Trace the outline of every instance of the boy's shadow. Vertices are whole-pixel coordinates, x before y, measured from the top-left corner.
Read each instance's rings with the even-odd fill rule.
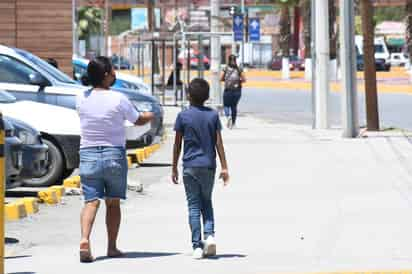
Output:
[[[113,259],[138,259],[160,257],[173,256],[181,254],[179,253],[157,252],[126,252],[122,255],[124,256],[115,257],[101,256],[96,258],[95,260],[96,262],[99,261]]]
[[[218,254],[214,256],[207,257],[204,259],[211,260],[228,259],[245,258],[247,257],[247,255],[241,254],[222,254],[220,255]]]

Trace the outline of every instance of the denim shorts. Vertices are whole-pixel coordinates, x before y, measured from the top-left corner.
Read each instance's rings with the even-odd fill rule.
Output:
[[[86,202],[101,199],[109,198],[126,199],[128,166],[127,162],[126,151],[123,147],[91,147],[80,149],[80,174],[83,193]]]

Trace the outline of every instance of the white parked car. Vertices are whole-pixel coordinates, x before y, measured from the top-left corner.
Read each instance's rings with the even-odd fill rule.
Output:
[[[30,101],[17,101],[15,97],[9,93],[4,91],[0,91],[0,109],[2,113],[8,116],[22,121],[32,126],[39,131],[44,142],[49,148],[47,172],[43,176],[25,180],[24,184],[30,186],[48,186],[62,183],[63,179],[71,175],[74,169],[78,167],[79,161],[80,133],[80,121],[77,112],[74,110],[57,106]],[[136,138],[143,135],[150,130],[150,125],[136,126],[128,122],[126,124],[126,134],[127,138]]]
[[[408,56],[406,54],[402,53],[392,53],[391,56],[391,65],[394,66],[405,66],[408,62]]]

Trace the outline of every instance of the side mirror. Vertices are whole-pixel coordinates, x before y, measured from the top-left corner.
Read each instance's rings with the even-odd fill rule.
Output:
[[[42,88],[46,87],[46,86],[50,85],[49,81],[40,74],[41,73],[36,72],[29,75],[29,83],[32,85],[36,85],[41,87]]]
[[[81,76],[80,80],[82,84],[82,85],[87,86],[89,86],[89,80],[87,75],[85,74]]]

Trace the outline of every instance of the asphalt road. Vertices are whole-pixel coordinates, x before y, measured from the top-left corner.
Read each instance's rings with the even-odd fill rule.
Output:
[[[311,92],[305,91],[300,91],[265,89],[254,89],[248,88],[243,90],[243,95],[240,105],[240,113],[252,113],[257,116],[279,123],[312,124],[312,117]],[[379,93],[379,100],[380,121],[383,128],[393,127],[412,130],[412,119],[410,119],[412,112],[412,95],[392,93]],[[330,121],[333,126],[340,126],[341,116],[341,93],[331,93],[330,108]],[[359,103],[360,125],[366,126],[365,103],[365,98],[363,93],[359,93]]]

